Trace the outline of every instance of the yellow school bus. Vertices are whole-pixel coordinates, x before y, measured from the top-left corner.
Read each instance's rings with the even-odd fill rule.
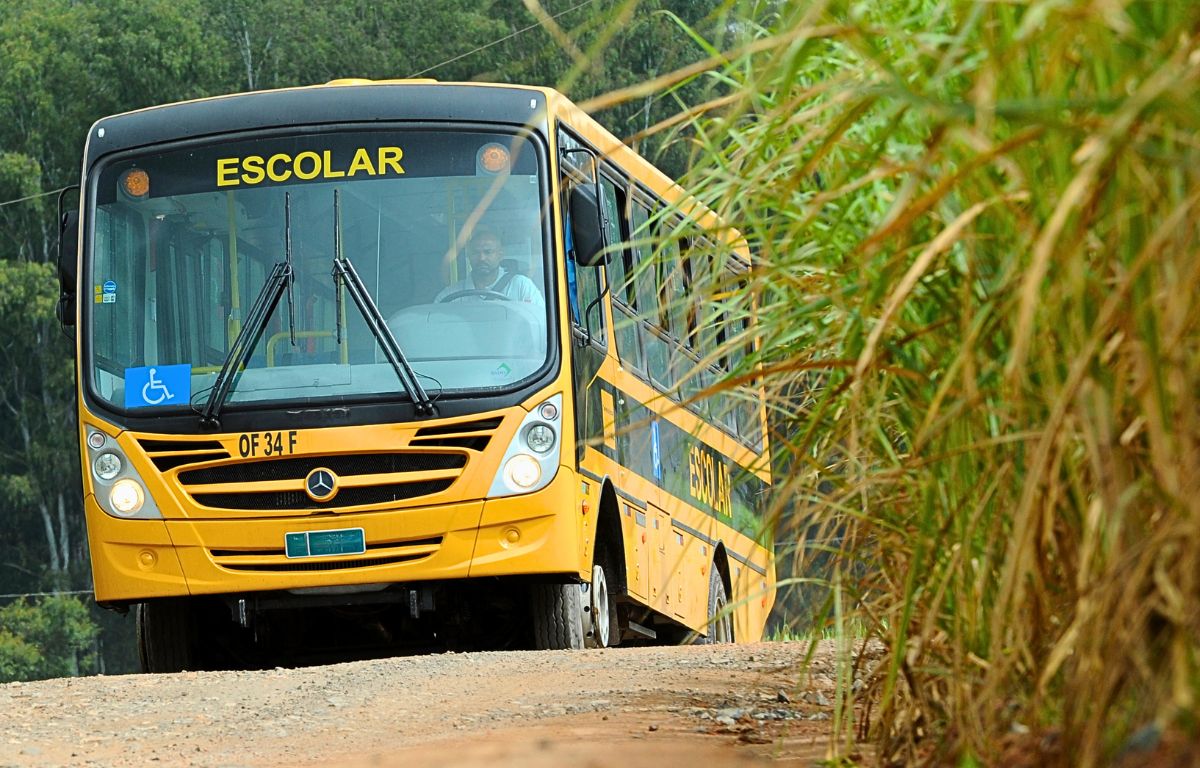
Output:
[[[147,671],[305,661],[331,652],[378,653],[398,646],[583,648],[652,640],[751,641],[759,638],[774,597],[773,563],[761,516],[768,476],[762,405],[751,395],[696,396],[744,353],[748,313],[682,304],[701,270],[736,279],[748,267],[744,246],[665,177],[553,89],[506,85],[348,80],[311,87],[241,94],[161,106],[104,118],[92,126],[85,145],[78,214],[64,217],[60,319],[76,328],[79,430],[84,500],[96,598],[103,606],[135,612],[141,661]]]

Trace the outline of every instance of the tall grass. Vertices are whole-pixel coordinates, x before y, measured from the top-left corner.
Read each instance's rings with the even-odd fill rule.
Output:
[[[1165,734],[1200,743],[1200,272],[1200,4],[1181,0],[912,0],[882,3],[799,1],[753,4],[737,29],[752,42],[707,74],[715,84],[712,103],[662,127],[694,146],[694,173],[684,182],[742,231],[756,254],[757,334],[776,428],[774,438],[787,456],[780,512],[814,555],[832,546],[837,616],[862,623],[887,649],[870,688],[869,736],[882,763],[1006,764],[1026,754],[1035,764],[1105,765]]]

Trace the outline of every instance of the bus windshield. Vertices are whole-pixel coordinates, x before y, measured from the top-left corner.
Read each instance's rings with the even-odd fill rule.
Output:
[[[536,374],[549,360],[548,248],[543,235],[547,193],[542,161],[533,143],[517,135],[475,130],[415,130],[324,133],[230,141],[121,158],[104,166],[90,192],[94,205],[88,277],[95,290],[83,318],[89,361],[84,377],[95,396],[114,409],[201,407],[271,272],[290,259],[291,280],[234,378],[227,406],[336,398],[340,401],[411,397],[366,320],[331,274],[335,255],[350,262],[429,395],[509,388]]]

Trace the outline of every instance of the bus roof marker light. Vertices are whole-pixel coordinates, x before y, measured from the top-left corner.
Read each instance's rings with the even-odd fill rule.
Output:
[[[120,178],[119,182],[122,192],[129,197],[135,199],[141,199],[147,197],[150,190],[150,181],[148,173],[144,170],[139,168],[134,168],[125,172]]]
[[[510,155],[508,149],[496,142],[490,142],[481,147],[477,155],[477,167],[487,174],[494,175],[509,171],[510,165]]]

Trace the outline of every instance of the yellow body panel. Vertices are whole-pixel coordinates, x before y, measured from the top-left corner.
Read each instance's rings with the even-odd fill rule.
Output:
[[[369,583],[401,583],[482,576],[551,573],[586,574],[587,568],[580,557],[579,537],[582,527],[577,510],[574,472],[563,466],[545,489],[532,494],[497,499],[372,512],[298,515],[275,518],[124,520],[106,515],[89,494],[86,505],[97,601],[114,602],[177,595],[221,594]],[[369,549],[361,555],[335,557],[339,563],[363,562],[365,566],[323,570],[297,570],[282,552],[286,533],[362,527]],[[305,559],[305,566],[321,562]],[[375,564],[390,558],[397,562]]]
[[[181,477],[187,471],[269,458],[247,450],[243,434],[175,436],[123,432],[91,414],[78,394],[86,514],[97,601],[119,603],[173,595],[228,594],[322,586],[409,582],[535,574],[569,574],[589,580],[605,481],[619,492],[618,507],[630,599],[698,631],[706,624],[709,577],[717,544],[728,552],[735,636],[738,641],[759,640],[774,597],[774,564],[771,550],[589,447],[577,473],[574,468],[574,409],[569,357],[572,346],[564,270],[558,269],[555,280],[563,362],[555,380],[515,408],[450,420],[297,430],[289,455],[342,456],[388,450],[420,450],[412,442],[419,428],[498,417],[502,419],[485,451],[460,450],[468,458],[461,472],[430,470],[421,479],[454,479],[449,489],[407,500],[337,511],[254,510],[238,512],[198,504]],[[562,465],[551,483],[537,493],[485,500],[506,447],[527,411],[557,392],[563,394]],[[123,520],[108,515],[97,504],[84,440],[89,426],[117,440],[164,516],[164,520]],[[612,343],[599,376],[623,389],[657,415],[769,482],[763,456],[669,401],[643,381],[622,370]],[[636,180],[668,202],[678,202],[703,224],[717,223],[710,212],[688,201],[682,190],[555,91],[535,89],[545,94],[552,121],[566,122]],[[337,556],[339,561],[364,561],[370,565],[326,570],[295,570],[282,552],[286,533],[362,527],[369,549],[363,555]],[[159,471],[137,439],[218,442],[226,454]],[[551,168],[551,212],[560,265],[563,237],[558,168]],[[605,445],[611,450],[613,402],[602,401]],[[296,481],[274,481],[271,491],[301,491]],[[205,491],[237,493],[237,483],[208,486]],[[611,305],[602,301],[605,327],[613,328]],[[383,479],[365,474],[352,481],[368,485]],[[557,157],[557,138],[550,130],[551,158]],[[723,228],[717,236],[737,241],[737,234]]]

